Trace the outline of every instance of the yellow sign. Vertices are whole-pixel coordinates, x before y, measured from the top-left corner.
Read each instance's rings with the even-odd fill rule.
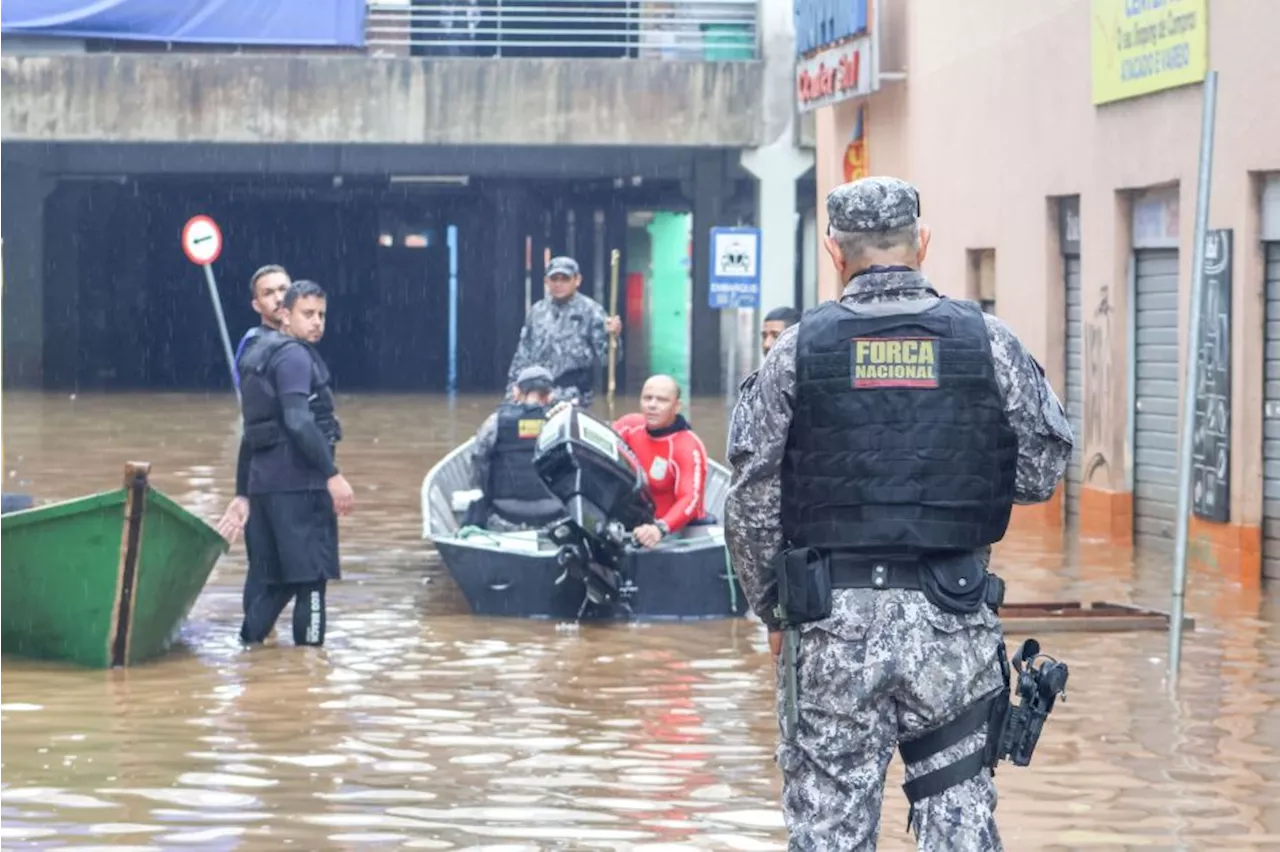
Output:
[[[520,419],[517,423],[517,430],[518,438],[522,439],[538,437],[543,427],[545,421],[540,419]]]
[[[853,338],[853,388],[936,388],[938,384],[936,369],[936,338],[909,338],[889,339]]]
[[[1099,105],[1203,81],[1207,71],[1208,33],[1207,0],[1092,0],[1092,72],[1093,104]]]

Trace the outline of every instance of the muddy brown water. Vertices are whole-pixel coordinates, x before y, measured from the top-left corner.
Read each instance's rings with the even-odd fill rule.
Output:
[[[236,643],[245,552],[239,544],[219,563],[170,657],[135,670],[103,672],[3,659],[1,837],[4,849],[432,849],[760,850],[785,848],[773,751],[777,733],[764,633],[754,621],[576,628],[552,623],[474,618],[420,533],[419,486],[430,465],[474,431],[494,399],[350,395],[342,399],[342,462],[357,493],[357,513],[342,524],[344,581],[332,590],[328,644],[321,650],[291,648],[286,628],[278,645],[247,651]],[[1041,644],[1071,665],[1068,699],[1055,710],[1030,768],[1000,768],[1000,826],[1009,849],[1280,849],[1280,608],[1275,595],[1224,585],[1209,568],[1193,572],[1188,608],[1198,627],[1187,637],[1180,694],[1172,701],[1165,691],[1166,633],[1044,634]],[[11,393],[4,397],[5,489],[60,499],[117,486],[125,460],[151,461],[154,484],[206,519],[218,517],[232,490],[236,410],[233,397],[155,394],[87,396]],[[1166,608],[1170,555],[1150,556],[1046,533],[1021,534],[1000,545],[995,562],[1017,600],[1110,600]],[[911,849],[896,762],[886,792],[880,849]],[[691,418],[714,455],[724,455],[724,408],[720,400],[697,400]]]

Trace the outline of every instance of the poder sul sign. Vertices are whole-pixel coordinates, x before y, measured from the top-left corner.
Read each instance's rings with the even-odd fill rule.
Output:
[[[870,40],[862,38],[822,51],[798,63],[796,70],[797,100],[802,111],[817,108],[852,97],[867,94],[870,90],[869,70],[863,56]]]

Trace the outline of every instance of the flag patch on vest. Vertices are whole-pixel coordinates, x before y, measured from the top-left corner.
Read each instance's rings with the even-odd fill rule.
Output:
[[[858,388],[938,388],[937,369],[937,338],[898,338],[892,339],[852,338],[852,387]]]
[[[533,438],[538,437],[543,427],[544,421],[540,419],[520,419],[517,423],[517,434],[520,439]]]

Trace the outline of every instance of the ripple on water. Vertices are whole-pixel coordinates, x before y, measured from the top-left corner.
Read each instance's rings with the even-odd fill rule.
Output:
[[[344,413],[344,465],[360,473],[360,517],[341,521],[346,580],[332,586],[329,641],[319,654],[291,647],[287,613],[273,645],[245,653],[236,641],[245,564],[242,544],[221,559],[170,656],[127,672],[93,673],[5,658],[3,845],[72,848],[85,841],[151,843],[157,848],[307,849],[381,847],[522,852],[559,846],[607,851],[783,850],[771,668],[762,627],[752,621],[602,626],[473,617],[436,555],[421,542],[417,503],[423,473],[490,413],[493,397],[457,397],[452,407],[430,397],[364,395]],[[1153,631],[1109,635],[1055,634],[1046,647],[1074,669],[1070,701],[1057,707],[1031,767],[1001,774],[1001,828],[1008,848],[1274,848],[1278,841],[1280,788],[1280,603],[1195,569],[1187,603],[1198,624],[1187,640],[1179,699],[1164,700],[1167,635]],[[119,458],[148,456],[156,486],[213,520],[230,497],[236,449],[235,400],[224,394],[80,395],[69,415],[66,397],[5,393],[5,449],[16,478],[50,499],[96,492],[119,481]],[[1113,600],[1165,607],[1168,559],[1038,534],[1011,537],[997,548],[995,562],[1023,600]],[[911,849],[896,762],[886,789],[881,849]],[[693,400],[693,416],[708,445],[723,445],[721,401]]]

